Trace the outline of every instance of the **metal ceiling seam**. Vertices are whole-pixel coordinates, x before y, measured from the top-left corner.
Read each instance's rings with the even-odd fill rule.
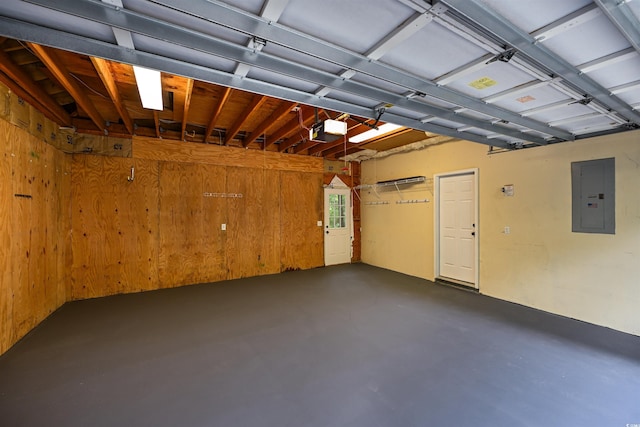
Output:
[[[146,35],[153,38],[170,41],[185,48],[226,58],[235,61],[246,63],[284,75],[308,81],[321,86],[328,86],[336,90],[350,93],[370,99],[377,103],[390,103],[426,115],[435,115],[451,121],[491,131],[501,131],[504,135],[519,139],[526,138],[522,134],[503,129],[495,129],[491,123],[460,115],[447,109],[431,105],[362,83],[339,78],[332,74],[257,51],[204,34],[151,18],[126,9],[117,9],[101,3],[85,2],[78,2],[74,0],[40,0],[33,3],[107,25]],[[528,141],[538,144],[546,144],[546,140],[526,135]],[[551,133],[546,128],[546,133]]]
[[[579,71],[583,73],[589,73],[605,67],[607,67],[626,60],[636,57],[638,53],[633,47],[629,47],[620,51],[612,53],[576,66]]]
[[[548,86],[555,82],[559,80],[558,78],[545,81],[536,80],[525,83],[495,94],[483,98],[483,102],[491,103],[496,102],[506,97],[511,96],[543,87]]]
[[[631,82],[623,84],[613,87],[609,88],[611,94],[617,94],[622,93],[640,88],[640,80],[636,80]]]
[[[321,98],[301,91],[247,78],[241,78],[231,73],[212,69],[206,66],[173,59],[150,53],[130,49],[109,43],[39,26],[35,24],[3,16],[0,16],[0,35],[53,47],[63,44],[66,50],[80,54],[99,57],[118,62],[137,65],[210,83],[224,86],[326,109],[348,113],[357,116],[375,119],[373,112],[370,108],[327,98]],[[428,132],[440,134],[492,146],[513,149],[514,145],[503,140],[499,141],[490,140],[471,133],[459,132],[452,128],[405,117],[386,112],[384,118],[399,125]]]
[[[376,60],[383,56],[390,50],[423,28],[433,20],[433,15],[424,13],[419,14],[415,14],[392,32],[388,34],[364,55],[369,59]],[[356,71],[350,69],[346,69],[340,73],[341,78],[349,79],[356,75]],[[318,96],[325,96],[330,92],[330,88],[324,87],[315,92]]]
[[[532,37],[539,41],[546,41],[564,32],[586,23],[602,14],[602,12],[595,4],[591,3],[545,26],[531,33]]]
[[[285,8],[289,0],[266,0],[260,12],[260,16],[270,21],[274,22],[278,20]],[[247,75],[251,68],[246,63],[238,63],[234,72],[235,74],[243,77]],[[248,47],[252,49],[260,50],[264,47],[264,43],[257,43],[255,38],[250,38],[246,45]]]
[[[488,105],[480,100],[403,71],[389,65],[370,59],[365,56],[312,37],[276,23],[267,22],[254,15],[236,9],[226,4],[213,0],[207,1],[179,0],[152,0],[154,3],[198,17],[228,28],[248,34],[254,34],[264,39],[303,53],[328,61],[347,69],[355,70],[379,79],[388,81],[400,86],[438,98],[453,104],[463,106],[490,116],[502,118],[529,128],[551,134],[560,139],[567,140],[575,139],[572,134],[563,130],[550,128],[545,124],[522,117],[516,113],[496,106]],[[47,3],[56,3],[49,0]]]
[[[515,67],[537,79],[543,82],[551,80],[551,87],[578,101],[584,100],[584,95],[575,90],[574,88],[564,82],[559,78],[553,78],[548,74],[535,67],[531,62],[517,56],[513,56],[509,62]],[[476,46],[487,49],[491,52],[498,52],[502,51],[502,47],[492,43],[491,41],[475,31],[468,28],[461,28],[459,23],[453,17],[445,15],[439,15],[438,20],[441,24],[446,25],[448,29],[455,32],[459,35],[465,35],[467,39],[476,44]],[[592,102],[587,106],[592,110],[610,114],[605,107],[599,107],[596,103]],[[616,117],[616,121],[621,120]],[[568,100],[567,104],[571,103]],[[529,117],[524,115],[522,117]]]
[[[499,55],[505,51],[504,46],[494,42],[485,37],[481,34],[467,27],[463,27],[460,23],[451,16],[444,14],[439,16],[436,20],[439,24],[480,48],[494,55]],[[511,64],[522,71],[541,81],[547,80],[551,78],[548,73],[535,67],[530,63],[517,56],[513,56],[509,62]]]
[[[623,117],[630,121],[640,125],[640,115],[622,100],[610,94],[608,90],[592,79],[582,73],[578,69],[543,46],[527,33],[511,23],[496,12],[477,0],[440,0],[451,9],[481,26],[486,31],[495,35],[520,52],[542,66],[546,68],[581,90],[586,94],[595,98],[608,108],[616,111]]]
[[[639,54],[640,52],[640,23],[625,1],[615,0],[594,0],[597,5],[630,43]]]

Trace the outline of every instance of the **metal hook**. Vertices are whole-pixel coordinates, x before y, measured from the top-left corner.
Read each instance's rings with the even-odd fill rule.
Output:
[[[135,177],[135,170],[133,166],[131,168],[130,176],[127,177],[128,182],[133,182]]]

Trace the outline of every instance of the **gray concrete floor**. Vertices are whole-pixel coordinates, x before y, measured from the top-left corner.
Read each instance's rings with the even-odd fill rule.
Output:
[[[621,427],[640,422],[640,338],[365,265],[351,265],[68,303],[0,358],[0,426],[12,426],[236,426],[240,427],[333,426],[442,426]]]

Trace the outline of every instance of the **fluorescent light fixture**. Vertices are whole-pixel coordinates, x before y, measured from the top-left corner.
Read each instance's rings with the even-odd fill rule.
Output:
[[[386,123],[379,126],[378,129],[373,129],[366,131],[362,133],[349,138],[349,142],[354,143],[359,143],[373,138],[382,135],[392,132],[403,127],[392,123]]]
[[[163,110],[161,78],[161,73],[158,71],[136,66],[133,66],[135,76],[142,104],[145,109],[159,110]]]
[[[328,119],[324,121],[324,132],[335,135],[345,135],[347,132],[347,123],[342,121]]]

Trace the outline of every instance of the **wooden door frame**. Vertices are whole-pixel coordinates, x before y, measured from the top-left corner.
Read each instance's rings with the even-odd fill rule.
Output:
[[[474,178],[475,206],[474,208],[475,224],[475,267],[474,288],[479,290],[479,242],[480,238],[479,215],[479,168],[467,169],[437,174],[434,174],[434,196],[435,200],[434,215],[434,273],[435,279],[440,278],[440,179],[455,176],[472,174]],[[450,280],[445,277],[444,280]]]

